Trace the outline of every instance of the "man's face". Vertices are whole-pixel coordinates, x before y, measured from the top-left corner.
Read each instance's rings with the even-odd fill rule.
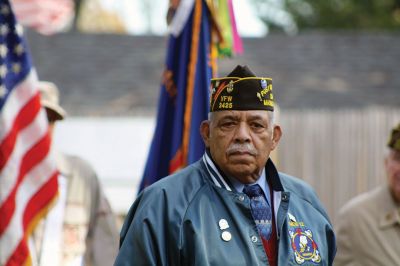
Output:
[[[204,121],[201,126],[201,133],[206,146],[210,150],[212,158],[224,173],[234,178],[243,183],[253,183],[258,179],[267,160],[271,151],[276,147],[281,135],[281,131],[279,126],[274,126],[269,122],[268,111],[257,110],[257,111],[252,110],[250,111],[219,111],[213,113],[210,121]]]
[[[390,189],[391,189],[392,194],[396,201],[400,203],[400,151],[392,150],[391,149],[389,153],[385,159],[385,164],[386,172]]]

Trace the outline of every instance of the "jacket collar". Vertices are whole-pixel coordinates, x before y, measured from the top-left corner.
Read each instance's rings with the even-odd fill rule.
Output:
[[[234,189],[232,185],[227,177],[223,175],[222,171],[219,170],[216,165],[211,158],[211,156],[207,150],[203,155],[202,160],[208,173],[212,180],[212,181],[217,187],[224,188],[229,191],[234,191]]]
[[[235,191],[234,187],[229,180],[225,175],[218,167],[214,162],[208,149],[204,154],[202,158],[202,162],[203,162],[212,181],[217,187],[223,188],[229,191]],[[283,191],[283,187],[281,183],[279,175],[271,159],[268,159],[267,164],[266,162],[265,169],[266,177],[268,182],[272,187],[273,191]]]
[[[384,228],[392,226],[396,224],[400,224],[400,208],[399,204],[397,204],[391,195],[390,191],[387,191],[390,189],[386,186],[382,188],[380,192],[382,201],[386,207],[382,207],[382,213],[381,217],[379,221],[380,228]]]

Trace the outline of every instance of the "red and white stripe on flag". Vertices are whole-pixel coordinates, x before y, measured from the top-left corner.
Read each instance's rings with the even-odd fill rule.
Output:
[[[18,21],[20,23],[24,26],[30,27],[45,35],[53,34],[63,30],[67,26],[71,23],[74,17],[74,2],[71,0],[11,0],[11,4]]]
[[[37,81],[36,73],[32,67],[26,44],[22,34],[22,26],[16,24],[15,18],[10,8],[8,0],[2,0],[0,4],[0,218],[0,265],[9,266],[29,264],[29,253],[27,241],[31,232],[39,220],[47,211],[56,198],[58,193],[57,177],[58,173],[50,152],[50,139],[45,111],[40,104],[40,97],[36,87]]]

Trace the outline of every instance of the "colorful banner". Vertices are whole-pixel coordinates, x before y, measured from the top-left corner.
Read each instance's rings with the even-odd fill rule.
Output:
[[[142,181],[140,188],[141,189],[170,174],[198,160],[204,152],[204,145],[199,132],[200,123],[207,118],[209,107],[209,82],[212,76],[212,66],[215,65],[211,56],[211,46],[212,48],[210,14],[206,4],[203,0],[196,0],[186,24],[178,36],[170,35],[169,39],[166,62],[158,107],[157,123]]]

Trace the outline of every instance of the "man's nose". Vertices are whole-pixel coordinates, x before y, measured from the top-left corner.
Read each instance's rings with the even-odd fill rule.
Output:
[[[250,129],[247,124],[243,123],[239,123],[235,133],[235,141],[240,143],[249,142],[250,142]]]

